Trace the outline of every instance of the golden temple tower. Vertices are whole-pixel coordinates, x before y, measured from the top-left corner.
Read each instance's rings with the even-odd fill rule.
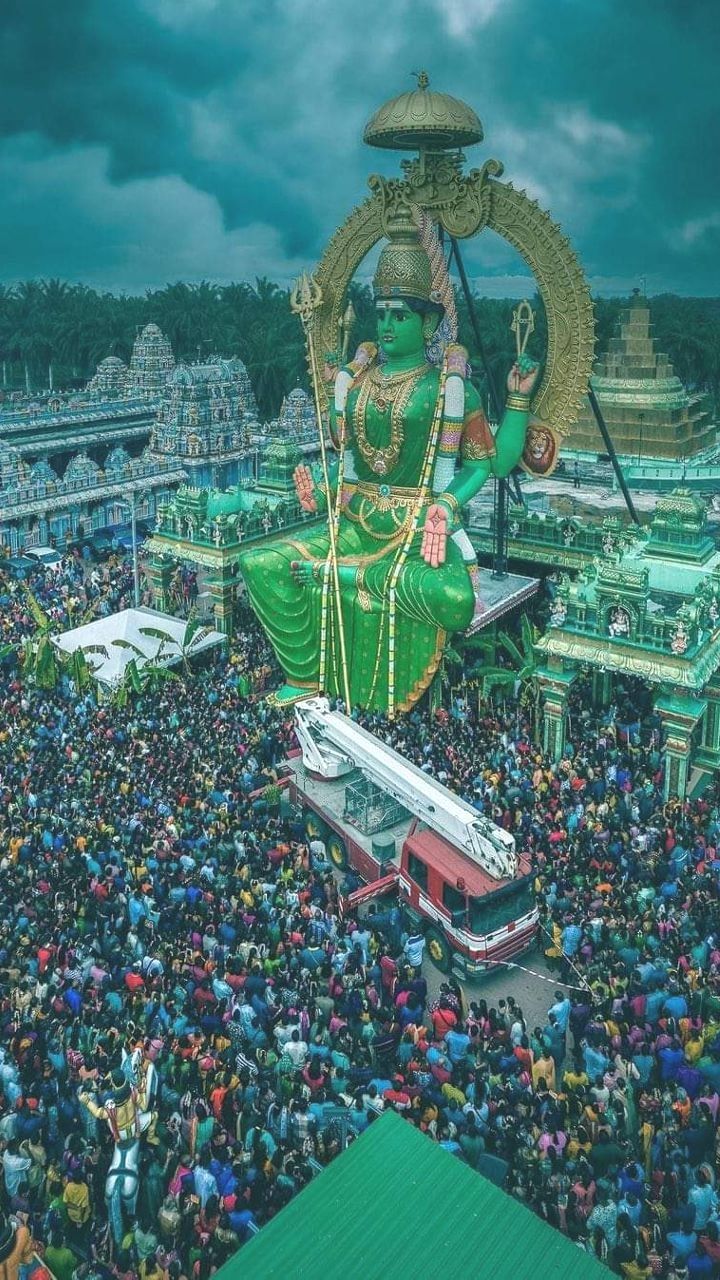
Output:
[[[618,455],[632,462],[656,459],[688,459],[715,444],[717,428],[711,421],[704,395],[689,393],[675,374],[668,356],[655,351],[648,300],[636,289],[627,308],[622,311],[616,336],[611,339],[607,353],[596,364],[591,383],[599,402]],[[565,441],[565,450],[605,457],[605,448],[593,415],[587,403]]]

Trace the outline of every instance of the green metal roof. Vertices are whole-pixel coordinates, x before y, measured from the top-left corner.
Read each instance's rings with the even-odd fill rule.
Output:
[[[606,1268],[493,1184],[439,1146],[393,1112],[387,1112],[326,1169],[219,1271],[215,1280],[268,1280],[276,1275],[301,1280],[415,1280],[436,1270],[488,1280],[538,1280],[538,1276],[561,1280],[610,1280]]]

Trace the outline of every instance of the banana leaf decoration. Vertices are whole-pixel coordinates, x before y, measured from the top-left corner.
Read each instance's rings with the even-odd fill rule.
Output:
[[[34,669],[35,683],[41,688],[50,690],[55,688],[58,682],[59,666],[56,653],[51,641],[46,634],[41,634],[37,642]]]
[[[89,685],[91,681],[91,670],[88,664],[83,650],[79,648],[70,655],[69,671],[77,692],[83,692]]]
[[[519,646],[506,632],[501,632],[498,637],[498,642],[514,662],[516,669],[514,673],[515,678],[525,682],[533,677],[537,668],[534,646],[539,637],[537,631],[524,613],[521,618],[521,642]]]
[[[27,678],[32,677],[35,668],[36,650],[35,644],[31,638],[26,638],[22,643],[20,654],[20,662],[23,673]]]
[[[122,638],[115,638],[110,642],[113,646],[133,652],[137,658],[146,659],[146,655],[141,648],[132,642]]]
[[[127,706],[129,699],[129,692],[127,684],[124,682],[117,686],[112,695],[112,704],[119,709],[123,709]]]
[[[133,658],[127,665],[125,672],[125,678],[124,682],[127,686],[129,690],[137,694],[143,692],[144,683],[135,658]]]
[[[177,642],[173,636],[160,628],[149,626],[139,628],[140,634],[159,640],[160,646],[153,661],[160,662],[166,655],[166,650],[172,651],[174,657],[178,649],[185,668],[189,670],[189,660],[194,654],[204,639],[212,633],[212,628],[203,624],[200,619],[191,616],[187,624],[182,642]]]
[[[109,657],[108,649],[105,645],[98,644],[94,645],[85,645],[78,651],[82,652],[87,660],[87,656],[98,655],[103,657],[107,660]],[[94,671],[91,666],[91,673],[94,674]]]
[[[51,626],[51,620],[42,608],[34,594],[27,584],[23,581],[22,585],[25,593],[28,608],[39,630],[43,632],[49,631]]]
[[[175,646],[175,642],[174,637],[162,629],[148,626],[138,628],[141,635],[158,640],[160,643],[153,660],[156,662],[162,661],[166,656],[166,652],[172,650]]]
[[[180,676],[175,672],[164,666],[156,666],[152,664],[148,664],[142,670],[141,674],[144,688],[150,691],[156,691],[167,683],[180,681]]]

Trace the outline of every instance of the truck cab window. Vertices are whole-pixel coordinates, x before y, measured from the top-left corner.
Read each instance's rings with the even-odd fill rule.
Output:
[[[443,885],[442,895],[443,905],[454,915],[459,912],[464,912],[466,908],[466,896],[464,892],[457,889],[455,886],[445,882]]]
[[[480,934],[489,934],[506,925],[509,921],[519,919],[532,910],[535,900],[532,888],[532,878],[528,875],[508,889],[483,897],[470,898],[470,926],[473,933]]]
[[[426,864],[413,853],[409,853],[408,860],[408,868],[410,876],[423,891],[427,892],[428,886],[428,868]]]

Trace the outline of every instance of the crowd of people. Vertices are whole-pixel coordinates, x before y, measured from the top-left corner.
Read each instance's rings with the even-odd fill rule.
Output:
[[[36,602],[53,630],[63,631],[96,617],[107,616],[133,604],[133,564],[123,555],[111,555],[104,564],[89,564],[79,555],[68,555],[63,557],[56,571],[40,565],[25,578],[18,579],[3,570],[3,561],[0,557],[0,651],[7,645],[19,645],[36,634],[39,620],[31,601]]]
[[[720,1083],[720,985],[719,878],[720,794],[663,804],[660,742],[618,741],[612,722],[592,727],[574,715],[575,740],[559,763],[541,756],[518,709],[461,708],[456,715],[416,712],[393,723],[358,713],[361,722],[509,830],[531,855],[541,916],[541,945],[525,979],[549,991],[547,1016],[529,1026],[516,993],[494,1003],[448,979],[429,989],[421,935],[408,932],[394,909],[356,918],[340,912],[337,877],[271,785],[293,740],[292,716],[245,692],[266,682],[273,658],[252,616],[242,613],[232,646],[199,671],[122,707],[97,702],[92,691],[35,689],[6,660],[0,683],[0,1148],[2,1152],[0,1264],[13,1249],[21,1268],[33,1249],[57,1280],[205,1280],[388,1107],[510,1192],[625,1279],[720,1277],[720,1220],[716,1184]],[[131,1130],[138,1143],[138,1180],[125,1197],[107,1194],[109,1163]]]

